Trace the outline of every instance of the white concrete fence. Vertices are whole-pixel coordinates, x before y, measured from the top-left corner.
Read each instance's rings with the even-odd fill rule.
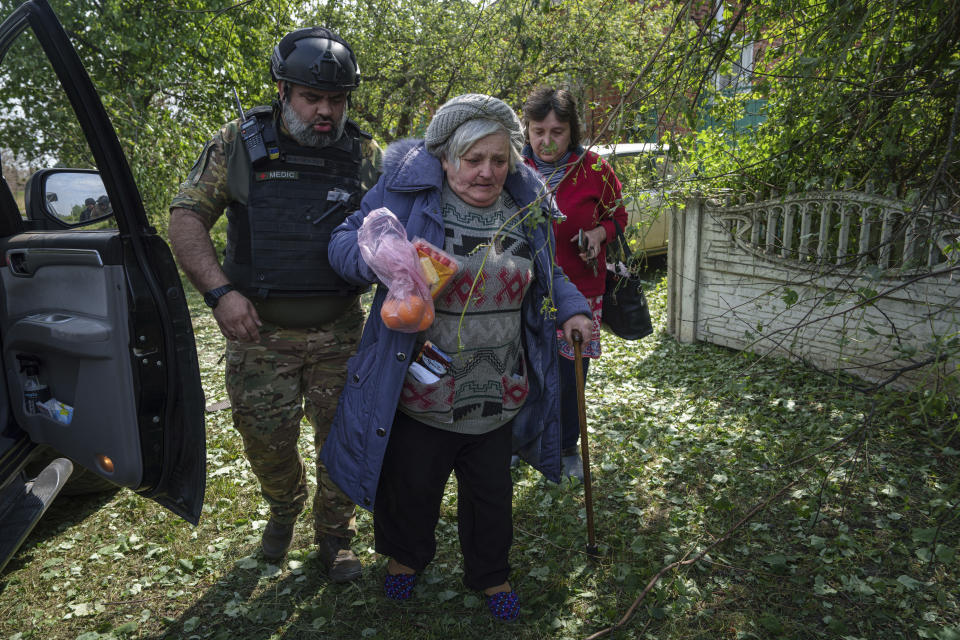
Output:
[[[695,197],[672,213],[668,257],[668,331],[681,342],[705,341],[737,349],[798,359],[828,372],[843,371],[875,384],[887,383],[897,388],[932,387],[949,378],[958,385],[960,361],[960,223],[955,212],[915,210],[911,204],[870,193],[824,190],[732,203]]]

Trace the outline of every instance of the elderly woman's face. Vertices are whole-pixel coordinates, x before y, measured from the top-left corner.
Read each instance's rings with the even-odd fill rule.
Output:
[[[505,133],[494,133],[478,140],[460,157],[460,166],[456,167],[443,158],[441,162],[451,189],[465,202],[473,206],[482,207],[490,206],[496,202],[502,190],[509,168],[509,140]]]
[[[530,121],[527,129],[531,147],[539,159],[546,162],[557,162],[568,150],[571,140],[571,132],[569,123],[558,119],[554,111],[550,111],[542,121]]]

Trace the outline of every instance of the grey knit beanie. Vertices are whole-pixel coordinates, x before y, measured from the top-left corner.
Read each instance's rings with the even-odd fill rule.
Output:
[[[464,94],[453,98],[438,108],[427,128],[424,141],[428,151],[433,154],[437,153],[459,126],[472,119],[481,118],[495,121],[503,125],[509,133],[512,146],[518,150],[524,145],[521,124],[516,114],[506,103],[492,96],[481,94]]]

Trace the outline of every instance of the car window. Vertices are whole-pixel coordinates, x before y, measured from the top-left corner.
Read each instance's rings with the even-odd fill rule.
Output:
[[[625,192],[630,191],[657,190],[666,187],[672,177],[672,164],[665,154],[641,154],[639,155],[610,155],[605,158],[610,164],[621,183]]]
[[[0,73],[0,138],[3,142],[2,154],[3,174],[12,192],[22,219],[33,229],[50,228],[30,219],[27,209],[30,199],[27,189],[38,170],[56,168],[96,169],[92,153],[67,97],[39,43],[31,31],[27,30],[17,38],[4,58]],[[111,216],[112,208],[102,182],[96,173],[55,173],[46,178],[42,201],[33,203],[33,208],[44,212],[65,225],[92,228],[115,226]]]
[[[13,196],[19,212],[25,219],[24,187],[30,172],[28,167],[25,166],[16,158],[11,150],[7,148],[0,148],[0,163],[2,163],[2,174]],[[0,116],[0,124],[5,119]]]

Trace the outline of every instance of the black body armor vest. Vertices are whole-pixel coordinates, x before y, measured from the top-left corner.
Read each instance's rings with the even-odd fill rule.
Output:
[[[347,216],[359,207],[361,192],[360,172],[362,159],[361,138],[366,135],[349,119],[338,142],[323,148],[305,147],[284,134],[278,135],[280,152],[278,159],[267,159],[251,169],[247,207],[232,203],[228,209],[227,243],[223,268],[230,281],[246,295],[263,298],[275,296],[355,295],[364,290],[345,281],[331,268],[327,255],[330,234]],[[263,127],[275,127],[272,110],[260,108],[254,112]]]

